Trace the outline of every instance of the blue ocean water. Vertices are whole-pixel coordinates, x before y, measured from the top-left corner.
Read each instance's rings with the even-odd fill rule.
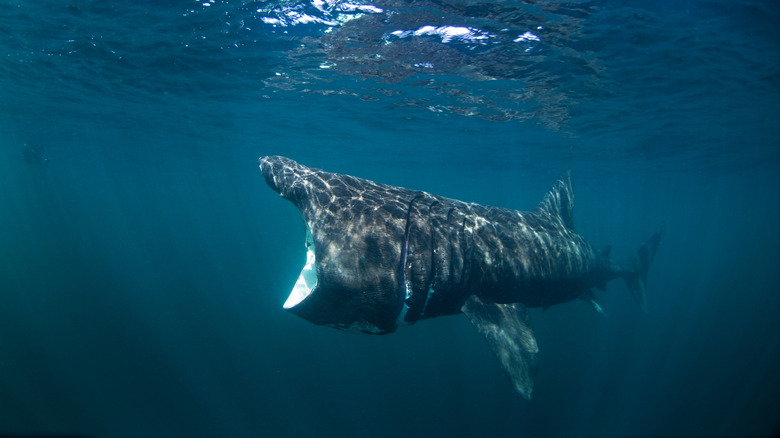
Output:
[[[780,126],[780,14],[775,2],[751,0],[529,2],[464,0],[72,1],[0,1],[0,434],[74,434],[93,437],[243,436],[380,437],[413,436],[579,437],[666,436],[776,436],[780,431]],[[648,277],[648,314],[641,313],[622,283],[598,294],[606,319],[580,301],[531,312],[540,349],[538,377],[531,402],[519,397],[476,331],[463,315],[424,321],[387,336],[354,335],[307,323],[280,308],[304,263],[304,226],[296,209],[265,186],[256,158],[271,154],[285,155],[308,165],[472,202],[532,210],[560,174],[570,169],[574,181],[576,230],[596,246],[611,244],[614,257],[627,257],[665,221],[665,235]]]

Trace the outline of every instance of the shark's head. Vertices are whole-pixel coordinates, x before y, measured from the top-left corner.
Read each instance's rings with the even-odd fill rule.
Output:
[[[406,215],[405,204],[400,201],[396,204],[375,196],[375,191],[390,188],[369,181],[344,175],[330,173],[304,166],[284,157],[271,156],[259,158],[260,168],[269,187],[294,204],[302,214],[307,230],[306,244],[307,252],[306,262],[294,287],[283,308],[315,324],[326,325],[346,330],[380,334],[394,331],[399,310],[398,270]]]

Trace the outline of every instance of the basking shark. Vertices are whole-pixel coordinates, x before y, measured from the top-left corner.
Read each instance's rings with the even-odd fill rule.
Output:
[[[528,314],[528,307],[547,307],[581,298],[601,311],[591,288],[605,290],[607,281],[622,277],[641,307],[645,309],[645,286],[649,265],[655,254],[663,231],[656,232],[623,264],[609,258],[609,248],[597,251],[572,229],[573,198],[569,173],[562,177],[534,211],[525,212],[470,203],[304,166],[286,157],[268,156],[258,160],[267,185],[298,208],[306,224],[307,260],[283,308],[313,323],[361,333],[386,334],[395,331],[398,326],[444,315],[464,313],[486,340],[519,393],[530,400],[533,387],[538,349]]]

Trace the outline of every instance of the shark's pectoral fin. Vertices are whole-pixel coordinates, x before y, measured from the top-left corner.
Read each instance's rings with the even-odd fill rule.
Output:
[[[503,368],[507,372],[517,391],[527,399],[531,398],[536,371],[538,347],[531,327],[527,308],[523,305],[518,303],[508,304],[497,304],[472,295],[466,301],[461,310],[477,328],[496,355]]]

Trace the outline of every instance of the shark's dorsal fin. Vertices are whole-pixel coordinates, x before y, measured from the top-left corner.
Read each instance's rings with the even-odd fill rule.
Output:
[[[461,310],[473,323],[495,353],[503,368],[508,374],[517,391],[527,399],[531,398],[536,371],[538,347],[531,327],[527,308],[522,304],[518,303],[508,304],[499,304],[472,295],[466,301]]]
[[[574,229],[573,220],[573,196],[571,182],[570,172],[566,171],[561,177],[554,186],[548,193],[536,209],[537,213],[549,216],[550,218],[560,220],[564,226],[572,230]]]

